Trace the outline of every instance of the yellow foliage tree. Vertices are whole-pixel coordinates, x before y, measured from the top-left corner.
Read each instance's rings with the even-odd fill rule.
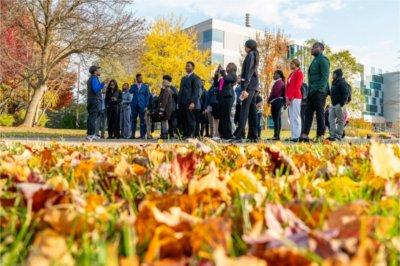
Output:
[[[144,53],[139,60],[139,69],[144,78],[144,81],[150,85],[150,89],[154,92],[158,92],[162,80],[162,76],[168,74],[173,78],[173,83],[178,86],[182,77],[186,74],[185,69],[185,65],[187,61],[192,61],[196,64],[195,73],[203,79],[208,80],[214,68],[210,62],[210,51],[202,51],[198,49],[196,34],[187,31],[183,31],[181,19],[172,17],[168,18],[161,18],[155,21],[149,33],[145,39],[145,49]]]
[[[114,79],[116,80],[120,89],[121,89],[124,83],[133,84],[134,82],[133,64],[135,64],[131,61],[127,61],[123,62],[114,58],[104,57],[99,60],[99,64],[102,68],[101,69],[103,79],[107,78]]]

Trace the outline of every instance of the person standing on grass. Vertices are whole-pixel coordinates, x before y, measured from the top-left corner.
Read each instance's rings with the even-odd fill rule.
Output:
[[[330,63],[328,58],[323,54],[324,48],[324,44],[320,42],[317,42],[312,45],[311,52],[314,58],[308,69],[308,75],[309,89],[307,97],[306,118],[300,141],[305,142],[309,142],[309,135],[313,120],[314,113],[316,114],[317,126],[317,132],[316,141],[322,141],[324,137],[325,132],[324,113],[324,109],[329,88],[329,81]]]
[[[123,138],[128,139],[132,137],[132,131],[131,124],[132,126],[131,115],[131,103],[133,98],[133,94],[129,93],[129,85],[128,83],[124,83],[122,89],[122,101],[121,105],[122,121],[122,134]]]
[[[256,98],[257,116],[256,124],[257,128],[257,133],[256,131],[258,138],[262,139],[261,138],[261,134],[262,130],[261,123],[263,116],[263,100],[261,95],[259,93]]]
[[[176,134],[177,136],[178,134],[178,91],[171,83],[170,88],[172,95],[173,102],[172,107],[172,112],[169,120],[168,121],[168,134],[170,139],[174,138]],[[171,81],[172,83],[172,79],[171,77]]]
[[[195,65],[192,61],[188,61],[185,68],[187,75],[181,79],[180,88],[178,96],[178,102],[182,129],[184,138],[192,138],[195,136],[196,122],[196,109],[199,109],[200,101],[201,81],[199,77],[194,73]]]
[[[280,140],[281,124],[282,124],[281,119],[282,109],[285,104],[285,78],[283,72],[280,70],[276,70],[273,75],[274,83],[271,90],[270,94],[268,98],[268,102],[271,106],[271,112],[274,125],[274,136],[269,140]]]
[[[257,49],[257,45],[256,41],[252,40],[248,40],[245,44],[245,50],[247,54],[243,63],[241,75],[241,82],[242,92],[240,97],[242,101],[241,111],[238,126],[236,133],[234,142],[241,143],[244,135],[247,122],[249,119],[249,132],[257,132],[255,121],[256,121],[256,97],[259,92],[259,79],[258,75],[259,57],[259,53]],[[258,138],[254,136],[249,136],[251,142],[258,142]],[[251,116],[251,119],[248,117]]]
[[[219,73],[220,71],[221,78],[218,85],[219,85],[220,100],[219,101],[219,116],[220,120],[219,122],[219,126],[220,138],[228,140],[233,139],[233,134],[231,120],[231,112],[233,104],[235,100],[235,93],[233,87],[237,80],[237,66],[233,63],[229,63],[226,68],[226,70],[220,68]]]
[[[240,115],[241,106],[242,102],[240,98],[242,91],[241,84],[240,86],[241,81],[241,77],[238,77],[237,83],[235,87],[235,96],[236,102],[234,106],[235,106],[234,115],[234,123],[235,127],[234,134],[236,137],[236,132],[238,128],[238,126]]]
[[[345,111],[344,112],[344,107],[348,100],[349,96],[349,89],[347,83],[343,77],[343,73],[341,69],[336,69],[333,73],[333,78],[332,85],[330,90],[330,94],[332,105],[329,111],[329,130],[330,136],[328,139],[332,141],[341,140],[343,135],[345,119],[344,115]]]
[[[172,77],[168,75],[164,75],[161,90],[158,99],[158,105],[156,109],[156,113],[159,118],[161,122],[161,134],[160,138],[163,139],[168,139],[168,121],[170,118],[172,111],[173,101],[171,88]]]
[[[87,135],[86,139],[90,141],[101,138],[97,136],[98,132],[96,132],[100,109],[101,109],[101,91],[108,82],[108,78],[104,83],[101,83],[99,79],[100,73],[100,67],[96,66],[91,66],[89,69],[90,76],[87,82],[87,109],[88,113],[87,122]]]
[[[109,140],[110,139],[119,139],[120,137],[120,110],[121,94],[118,87],[116,80],[111,80],[107,88],[105,101],[107,110],[108,135]]]
[[[136,128],[138,115],[140,120],[140,138],[144,139],[146,135],[146,127],[145,116],[149,102],[150,96],[150,92],[149,88],[147,84],[143,83],[143,78],[139,72],[136,76],[135,83],[131,87],[129,92],[134,96],[131,103],[132,119],[132,138],[135,138]]]
[[[302,86],[304,78],[302,72],[300,68],[300,61],[297,59],[293,59],[290,64],[291,73],[288,78],[287,83],[286,90],[286,106],[288,106],[289,119],[290,123],[291,133],[291,141],[297,142],[300,138],[302,126],[301,113],[302,91]]]
[[[106,106],[105,102],[105,98],[106,90],[103,88],[101,91],[101,104],[100,111],[97,124],[98,126],[98,130],[96,130],[96,134],[100,132],[100,138],[104,139],[105,137],[105,132],[107,117]]]

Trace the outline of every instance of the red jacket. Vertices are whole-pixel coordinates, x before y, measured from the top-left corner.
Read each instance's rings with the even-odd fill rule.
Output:
[[[304,77],[302,71],[299,69],[291,73],[289,76],[286,88],[286,98],[290,100],[293,99],[302,99],[302,95],[301,88],[303,83]]]

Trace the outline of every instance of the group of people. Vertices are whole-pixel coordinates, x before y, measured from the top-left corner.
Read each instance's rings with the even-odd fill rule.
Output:
[[[148,85],[144,82],[141,74],[137,74],[133,86],[125,83],[119,91],[117,80],[107,80],[103,83],[99,81],[100,71],[98,66],[91,66],[89,70],[91,75],[87,82],[88,140],[104,138],[106,125],[108,129],[108,138],[136,138],[137,121],[139,117],[140,139],[151,138],[157,122],[161,124],[160,138],[165,139],[180,138],[209,137],[215,140],[221,139],[240,143],[246,138],[251,142],[258,142],[261,136],[262,104],[263,100],[260,94],[258,69],[260,58],[256,43],[253,39],[245,42],[246,56],[239,75],[238,68],[234,63],[230,63],[224,68],[220,65],[212,77],[210,90],[205,89],[205,82],[195,72],[195,64],[190,61],[186,63],[185,70],[187,74],[181,79],[179,90],[172,85],[172,77],[167,74],[163,76],[160,90],[158,95],[151,92]],[[314,58],[308,70],[308,85],[304,83],[304,79],[299,60],[295,59],[291,61],[290,67],[292,71],[287,80],[281,70],[276,70],[274,74],[274,83],[267,101],[270,105],[274,126],[274,135],[272,140],[279,140],[282,122],[281,117],[283,109],[288,109],[291,131],[291,141],[309,141],[308,137],[315,112],[317,120],[317,139],[323,138],[325,131],[324,109],[327,95],[331,94],[332,104],[329,111],[330,140],[338,140],[342,138],[344,125],[344,106],[349,100],[350,89],[340,69],[334,71],[332,85],[329,89],[329,60],[323,55],[324,45],[318,42],[313,45],[311,52]]]
[[[351,101],[351,87],[343,76],[343,71],[337,68],[333,73],[331,87],[329,83],[330,65],[329,59],[323,54],[324,50],[324,44],[317,42],[311,47],[311,53],[314,58],[308,69],[308,84],[304,83],[304,76],[298,59],[293,59],[290,64],[291,72],[286,82],[284,74],[281,70],[276,70],[273,77],[274,81],[268,101],[271,106],[271,112],[274,124],[274,135],[272,140],[279,140],[281,128],[281,116],[282,110],[287,108],[289,117],[291,132],[291,136],[290,141],[299,142],[310,142],[309,135],[313,122],[314,112],[316,117],[317,130],[316,134],[315,141],[320,141],[324,139],[326,125],[329,129],[329,140],[334,141],[341,140],[344,136],[344,128],[348,121],[348,117],[345,105]],[[331,105],[326,105],[326,100],[329,95],[331,98]]]

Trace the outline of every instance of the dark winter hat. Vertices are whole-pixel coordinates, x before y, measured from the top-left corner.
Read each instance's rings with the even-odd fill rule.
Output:
[[[100,69],[100,67],[93,65],[89,68],[89,73],[92,74],[94,74],[95,71],[99,69]]]
[[[336,71],[335,69],[333,73],[337,75],[336,76],[341,78],[342,76],[343,78],[343,73],[342,69],[336,69]]]
[[[248,49],[255,50],[257,47],[257,42],[254,40],[250,39],[245,42],[245,47],[250,48]]]

